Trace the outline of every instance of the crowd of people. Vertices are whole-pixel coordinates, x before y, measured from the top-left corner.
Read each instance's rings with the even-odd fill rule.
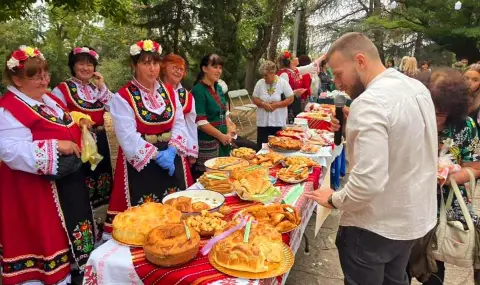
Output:
[[[72,267],[82,270],[93,248],[109,236],[114,216],[130,207],[150,201],[160,202],[167,194],[188,188],[205,170],[204,161],[215,157],[228,156],[238,140],[236,126],[230,117],[225,87],[221,87],[222,57],[210,53],[201,59],[196,82],[190,92],[183,87],[182,81],[186,74],[186,61],[177,54],[162,55],[161,45],[148,39],[132,44],[129,52],[133,78],[115,93],[109,90],[102,75],[96,70],[101,56],[91,47],[74,47],[68,56],[71,77],[49,91],[50,78],[47,61],[39,49],[23,46],[13,51],[4,65],[9,90],[0,97],[0,244],[3,284],[38,282],[50,284],[70,284]],[[253,101],[256,106],[257,149],[298,114],[312,97],[335,86],[354,99],[347,117],[346,138],[352,172],[345,187],[337,192],[325,187],[307,195],[323,206],[343,210],[337,242],[346,284],[408,284],[408,276],[420,278],[427,284],[443,284],[444,264],[438,260],[435,268],[421,274],[410,256],[411,249],[418,250],[417,242],[435,230],[439,197],[449,195],[449,183],[437,184],[438,150],[449,141],[452,162],[461,166],[461,170],[450,175],[460,186],[470,180],[469,171],[480,178],[480,145],[478,132],[480,105],[480,63],[461,69],[430,69],[429,62],[422,62],[420,70],[414,57],[404,57],[397,71],[392,59],[384,66],[373,43],[361,33],[349,33],[337,40],[326,54],[312,62],[308,57],[297,57],[288,51],[281,54],[277,62],[263,61],[259,69],[261,76],[253,91]],[[93,134],[103,160],[94,168],[81,160],[82,136],[86,131]],[[111,153],[104,125],[105,111],[110,113],[119,147],[115,173],[110,162]],[[466,223],[458,202],[454,200],[449,219]],[[108,206],[105,224],[98,224],[91,209]],[[468,189],[459,186],[466,204],[473,204]],[[470,207],[475,226],[480,230],[480,218]],[[333,118],[332,131],[341,128]]]

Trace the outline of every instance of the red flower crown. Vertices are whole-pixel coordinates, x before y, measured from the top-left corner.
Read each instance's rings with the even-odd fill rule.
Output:
[[[17,50],[13,51],[11,55],[6,64],[9,70],[13,70],[15,68],[23,68],[24,66],[22,62],[23,62],[29,58],[39,57],[40,59],[45,60],[45,59],[43,55],[40,51],[39,49],[23,45],[24,46],[20,46]]]

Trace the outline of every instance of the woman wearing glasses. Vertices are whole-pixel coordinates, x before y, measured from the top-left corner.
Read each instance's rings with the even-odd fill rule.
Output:
[[[68,59],[68,64],[72,77],[61,83],[51,92],[65,104],[69,110],[81,112],[91,117],[93,123],[88,126],[96,136],[98,151],[104,158],[93,171],[88,163],[84,165],[86,176],[86,184],[89,189],[91,202],[94,209],[108,204],[111,192],[112,182],[112,171],[109,146],[104,125],[104,115],[113,94],[109,90],[105,84],[103,77],[96,69],[98,64],[99,56],[95,50],[89,47],[76,47],[70,53]]]
[[[180,101],[171,86],[157,81],[159,77],[162,48],[159,44],[150,40],[144,40],[133,44],[130,48],[131,65],[134,71],[134,78],[121,88],[113,98],[110,104],[110,112],[112,117],[116,135],[120,146],[114,180],[114,185],[109,205],[105,227],[105,232],[112,232],[111,223],[116,214],[125,210],[129,207],[139,205],[149,201],[160,202],[169,193],[186,189],[188,182],[185,173],[186,166],[181,157],[187,154],[186,126]]]
[[[288,114],[287,108],[294,100],[294,92],[288,82],[276,75],[277,69],[275,63],[268,61],[264,61],[259,68],[259,72],[263,78],[257,82],[253,92],[253,101],[258,107],[256,111],[257,127],[257,139],[258,149],[261,149],[263,143],[267,143],[269,135],[274,135],[286,125]],[[281,98],[283,94],[285,98]]]
[[[181,157],[189,167],[187,167],[188,186],[192,185],[193,181],[190,170],[190,167],[195,163],[198,156],[198,135],[196,121],[195,101],[192,94],[189,92],[182,86],[181,81],[186,76],[186,67],[184,59],[180,56],[175,54],[169,54],[163,58],[161,66],[161,79],[164,83],[173,87],[176,96],[179,100],[182,107],[186,125],[186,140],[187,146],[186,157]]]
[[[94,227],[88,190],[84,182],[86,177],[81,169],[80,153],[81,149],[81,130],[64,107],[62,101],[46,93],[50,78],[46,61],[38,49],[23,46],[11,53],[5,66],[5,74],[9,84],[8,91],[0,98],[0,160],[4,161],[0,165],[0,247],[3,251],[2,258],[2,274],[3,284],[41,283],[46,284],[67,284],[70,280],[71,263],[76,264],[82,270],[94,246]],[[87,123],[86,119],[82,119],[81,124]]]

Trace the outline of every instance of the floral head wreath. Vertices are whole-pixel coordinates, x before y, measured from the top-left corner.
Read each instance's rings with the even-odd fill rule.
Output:
[[[284,58],[289,60],[290,58],[291,60],[291,54],[287,49],[285,52],[284,50],[283,56]]]
[[[6,64],[8,68],[8,69],[13,71],[14,68],[22,68],[25,66],[20,62],[23,62],[29,58],[33,58],[37,57],[43,60],[45,60],[45,59],[42,53],[37,48],[33,48],[29,46],[21,45],[18,50],[13,51],[11,55]]]
[[[99,60],[99,56],[97,52],[88,48],[89,47],[76,47],[73,49],[73,53],[74,55],[82,53],[86,53],[94,57],[97,61]]]
[[[150,40],[141,40],[143,41],[139,41],[131,46],[130,49],[130,55],[134,56],[140,54],[141,51],[154,52],[156,52],[160,54],[162,53],[162,47],[157,42]]]

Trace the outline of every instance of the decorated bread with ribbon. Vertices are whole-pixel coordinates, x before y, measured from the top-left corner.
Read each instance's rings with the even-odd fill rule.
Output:
[[[299,212],[293,207],[289,205],[283,204],[272,204],[267,206],[261,205],[257,205],[249,207],[238,213],[241,215],[253,215],[260,224],[264,223],[268,224],[272,226],[281,233],[285,233],[290,231],[296,228],[301,222],[301,216]]]
[[[145,242],[144,247],[145,256],[147,260],[157,265],[165,267],[170,267],[180,265],[186,263],[195,257],[199,251],[200,241],[200,235],[191,227],[183,223],[178,224],[169,224],[158,227],[150,231]]]
[[[271,226],[267,224],[256,223],[251,218],[244,226],[238,229],[238,224],[232,222],[227,226],[226,230],[235,229],[231,234],[215,243],[211,253],[216,263],[223,267],[239,271],[259,273],[269,271],[269,267],[273,262],[278,264],[282,262],[283,254],[282,250],[283,246],[281,234]],[[221,233],[215,236],[221,236]]]

